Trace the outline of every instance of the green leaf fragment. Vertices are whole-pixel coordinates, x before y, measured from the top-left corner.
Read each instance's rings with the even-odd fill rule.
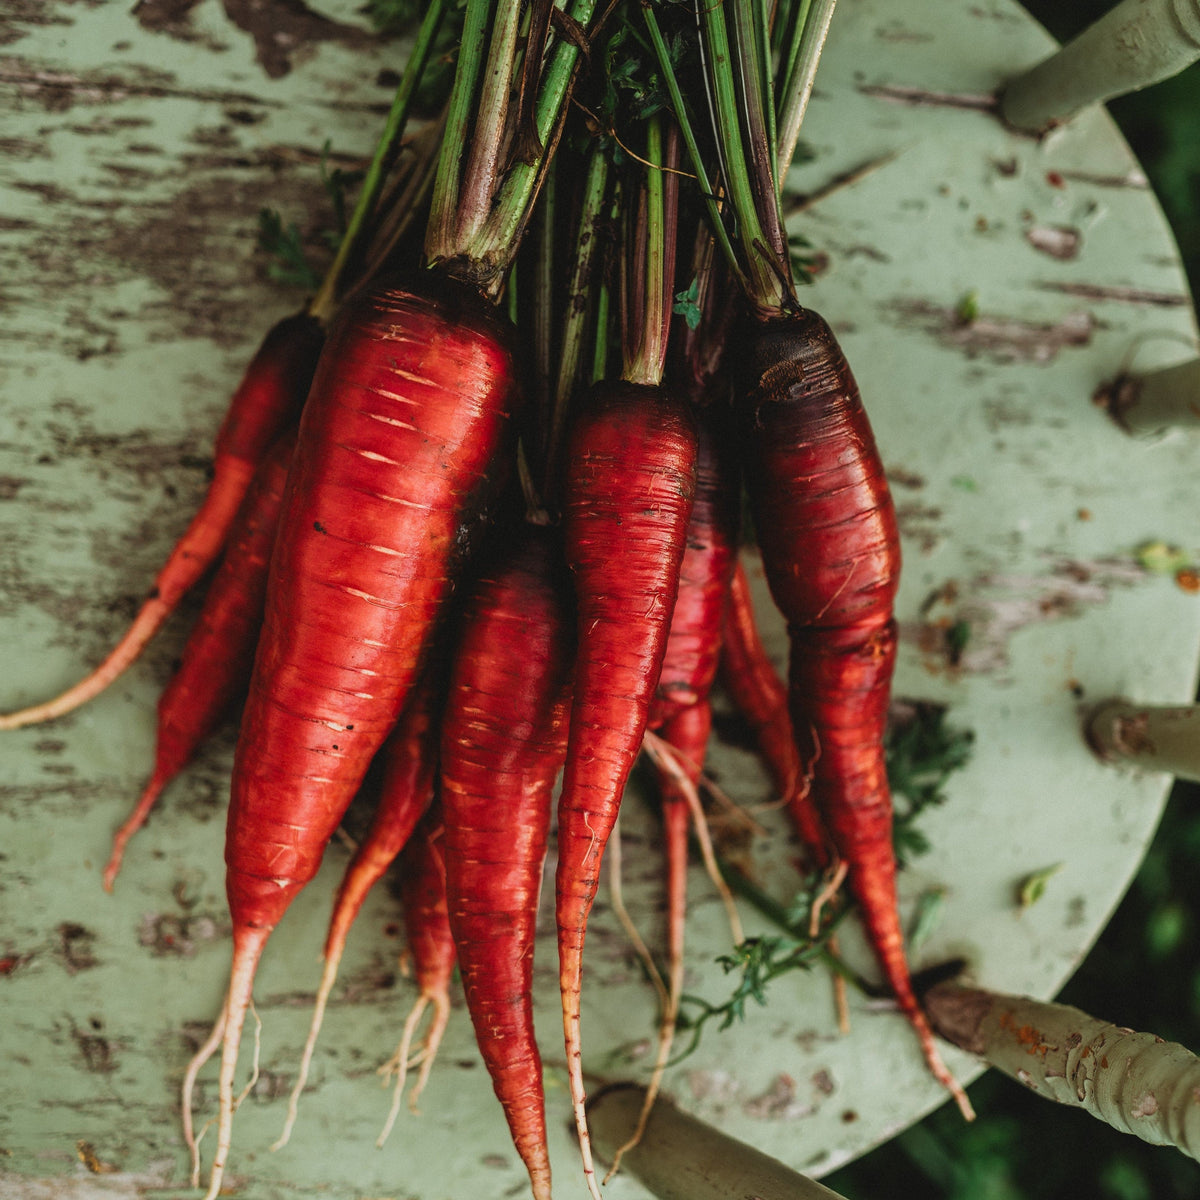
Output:
[[[968,325],[974,322],[979,316],[979,300],[977,290],[972,289],[963,296],[956,307],[955,313],[957,321],[962,325]]]
[[[1018,886],[1017,896],[1019,907],[1025,909],[1039,901],[1043,895],[1050,879],[1060,871],[1065,864],[1059,862],[1030,874],[1023,878]]]
[[[1135,549],[1136,560],[1143,569],[1155,574],[1173,575],[1180,570],[1192,565],[1191,557],[1183,550],[1160,540],[1153,540],[1144,543]]]
[[[259,218],[258,247],[271,258],[267,266],[268,275],[277,282],[311,290],[318,286],[320,277],[307,260],[299,230],[294,222],[285,225],[280,214],[273,209],[265,208],[260,211]]]
[[[944,912],[947,893],[945,887],[935,887],[924,890],[918,897],[914,914],[908,932],[908,952],[914,955],[926,942],[940,921]]]
[[[692,281],[690,286],[684,291],[676,293],[673,312],[683,317],[687,324],[689,329],[693,331],[698,328],[702,317],[702,313],[699,304],[699,278],[695,277]]]

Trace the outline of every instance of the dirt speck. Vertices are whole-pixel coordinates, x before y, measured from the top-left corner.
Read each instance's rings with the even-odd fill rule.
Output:
[[[96,935],[81,925],[71,922],[64,922],[58,928],[59,950],[68,971],[72,975],[99,965],[95,953]]]

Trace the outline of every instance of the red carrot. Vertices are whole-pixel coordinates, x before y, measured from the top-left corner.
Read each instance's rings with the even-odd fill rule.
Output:
[[[220,1122],[208,1197],[217,1197],[229,1149],[237,1052],[258,961],[270,932],[319,866],[324,848],[407,698],[422,663],[425,648],[469,543],[463,522],[484,505],[499,480],[516,398],[507,327],[470,292],[447,283],[434,297],[427,278],[421,292],[399,285],[377,287],[346,303],[332,327],[305,410],[268,585],[265,621],[236,755],[226,844],[227,892],[235,936],[220,1077]]]
[[[299,1099],[305,1085],[328,1000],[335,983],[348,935],[367,896],[404,847],[432,797],[437,761],[437,709],[433,687],[435,672],[427,671],[421,684],[414,691],[399,721],[379,754],[383,769],[379,800],[370,828],[347,867],[335,900],[324,947],[324,967],[315,1000],[314,1011],[282,1132],[272,1148],[277,1149],[287,1143],[297,1116]]]
[[[547,528],[526,525],[513,548],[484,572],[466,608],[463,637],[457,650],[443,725],[441,786],[446,826],[445,846],[449,910],[467,1002],[480,1048],[517,1148],[527,1168],[536,1200],[550,1200],[550,1180],[540,1054],[534,1037],[531,994],[536,911],[549,828],[552,790],[565,755],[567,702],[574,643],[568,582],[557,536]]]
[[[679,576],[678,588],[657,687],[650,708],[648,725],[678,752],[675,773],[655,756],[661,794],[667,905],[667,982],[660,995],[659,1046],[654,1070],[636,1130],[613,1156],[609,1177],[617,1171],[623,1154],[640,1140],[669,1058],[682,990],[689,829],[692,809],[682,787],[690,786],[693,796],[702,769],[711,727],[710,693],[718,665],[723,612],[736,553],[740,497],[725,406],[713,405],[697,414],[696,488]]]
[[[738,478],[731,454],[732,442],[724,407],[705,410],[697,419],[696,488],[679,575],[678,592],[666,643],[663,662],[649,717],[650,727],[656,729],[684,709],[707,700],[716,675],[720,654],[723,617],[736,556],[739,510]]]
[[[304,311],[280,321],[268,332],[234,395],[217,437],[212,480],[204,501],[170,554],[130,627],[102,663],[86,677],[54,699],[0,717],[0,730],[14,729],[59,717],[97,696],[130,666],[187,593],[214,563],[220,553],[256,469],[277,437],[295,422],[302,407],[323,341],[322,326]]]
[[[882,743],[897,643],[893,606],[899,571],[899,540],[892,500],[855,383],[830,327],[812,311],[761,322],[751,333],[743,363],[742,420],[747,462],[746,478],[771,593],[788,623],[790,640],[789,695],[794,731],[812,773],[813,794],[838,853],[849,866],[849,881],[882,968],[900,1006],[915,1029],[930,1069],[969,1114],[965,1094],[940,1060],[929,1025],[912,990],[898,915],[891,831],[892,811]]]
[[[641,743],[662,664],[675,599],[695,486],[696,434],[684,405],[660,389],[623,382],[599,387],[573,427],[570,444],[563,516],[568,560],[575,574],[578,609],[579,651],[565,778],[559,805],[556,904],[565,1043],[572,1098],[588,1187],[598,1196],[587,1133],[581,1061],[580,1004],[582,953],[587,919],[597,890],[601,857],[614,824],[625,783]]]
[[[290,432],[281,437],[260,466],[231,529],[223,560],[207,591],[199,617],[183,649],[179,665],[158,701],[154,771],[133,811],[114,835],[111,855],[102,877],[105,889],[111,891],[128,842],[144,823],[163,789],[189,764],[202,743],[213,734],[235,706],[247,687],[262,618],[268,566],[295,440]]]
[[[814,866],[822,870],[829,865],[828,839],[812,799],[808,777],[802,770],[788,706],[788,692],[766,652],[757,629],[750,587],[743,565],[739,561],[732,576],[724,624],[721,666],[722,679],[736,706],[749,725],[777,793],[787,801],[788,810]]]
[[[407,1018],[399,1046],[392,1060],[381,1069],[381,1074],[396,1076],[392,1106],[376,1145],[382,1147],[396,1118],[408,1068],[419,1060],[421,1069],[409,1097],[409,1107],[414,1112],[431,1070],[450,1016],[450,987],[456,960],[456,949],[450,925],[447,895],[443,816],[437,803],[427,811],[401,855],[400,885],[408,947],[419,995]],[[418,1056],[410,1061],[408,1053],[425,1008],[432,1006],[433,1014]]]

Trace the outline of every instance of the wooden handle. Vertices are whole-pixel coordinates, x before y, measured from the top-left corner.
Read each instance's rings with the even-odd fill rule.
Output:
[[[1107,761],[1118,761],[1172,774],[1179,778],[1200,781],[1200,705],[1135,705],[1125,700],[1111,700],[1096,709],[1087,723],[1087,737],[1094,750]]]
[[[1008,123],[1018,129],[1041,133],[1066,122],[1085,107],[1140,89],[1178,73],[1200,57],[1200,0],[1124,0],[1049,58],[1008,84],[1001,101],[1001,114]]]
[[[1104,1022],[1073,1007],[944,983],[931,989],[925,996],[926,1011],[939,1035],[980,1057],[1045,1098],[1085,1110],[1119,1130],[1156,1145],[1173,1145],[1191,1158],[1200,1158],[1200,1059],[1182,1045]]]
[[[688,1115],[660,1096],[654,1104],[642,1140],[622,1157],[622,1166],[660,1200],[734,1200],[745,1196],[759,1200],[840,1200],[844,1198],[761,1152]],[[615,1085],[597,1093],[589,1103],[588,1116],[593,1141],[599,1154],[607,1160],[629,1138],[637,1124],[645,1095],[644,1086]]]

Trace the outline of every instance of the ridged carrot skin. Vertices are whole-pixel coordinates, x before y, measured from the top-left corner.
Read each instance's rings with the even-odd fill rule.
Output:
[[[305,408],[268,585],[266,616],[235,760],[226,843],[227,893],[234,931],[234,952],[220,1080],[221,1118],[209,1196],[217,1196],[228,1150],[237,1049],[258,958],[272,928],[318,868],[324,848],[405,703],[469,542],[465,527],[469,515],[483,508],[501,480],[517,396],[508,327],[471,293],[444,284],[435,296],[431,279],[416,289],[403,284],[377,287],[345,305],[334,323]]]
[[[815,806],[808,781],[803,775],[789,711],[788,691],[767,654],[758,632],[748,577],[740,560],[731,578],[723,632],[721,675],[733,702],[750,727],[777,793],[787,800],[788,811],[815,868],[823,869],[829,865],[828,839]]]
[[[674,776],[662,770],[658,775],[662,796],[666,873],[668,961],[673,965],[682,963],[686,910],[686,879],[688,856],[688,833],[691,817],[690,807]],[[711,705],[705,700],[688,708],[680,710],[663,724],[660,734],[678,753],[682,769],[693,784],[697,784],[704,764],[711,728]]]
[[[450,1016],[450,990],[457,954],[450,923],[446,879],[444,819],[438,803],[425,812],[400,856],[400,888],[408,947],[419,995],[405,1024],[404,1036],[397,1057],[401,1062],[396,1088],[397,1100],[403,1088],[403,1072],[415,1030],[426,1007],[432,1007],[432,1017],[423,1041],[419,1076],[409,1096],[409,1107],[415,1111],[417,1100],[428,1079]]]
[[[414,977],[420,996],[448,1010],[450,985],[453,975],[457,953],[450,925],[446,881],[444,817],[435,805],[418,824],[401,854],[400,889],[408,948],[413,962]]]
[[[443,721],[441,793],[446,826],[445,851],[449,911],[467,1003],[479,1045],[517,1149],[528,1170],[535,1200],[550,1200],[550,1164],[547,1150],[541,1058],[534,1034],[531,995],[536,912],[549,831],[553,787],[566,753],[568,699],[575,638],[569,580],[556,531],[528,524],[484,572],[467,604]]]
[[[432,799],[437,766],[438,708],[434,692],[435,672],[428,670],[413,690],[398,722],[377,756],[383,765],[377,806],[369,829],[346,868],[333,907],[324,945],[324,965],[315,1000],[313,1014],[282,1132],[273,1149],[286,1145],[298,1114],[299,1099],[305,1086],[326,1007],[335,983],[348,936],[369,892],[387,871],[406,844]]]
[[[698,411],[696,488],[679,575],[679,585],[658,683],[647,723],[680,753],[684,772],[696,785],[704,762],[711,725],[710,694],[719,664],[724,611],[736,558],[740,508],[740,486],[725,405]],[[673,983],[681,977],[684,937],[690,808],[673,774],[658,770],[662,800],[667,891],[668,963]]]
[[[831,329],[819,315],[807,311],[758,324],[748,338],[739,387],[747,485],[771,595],[787,621],[790,641],[789,690],[791,716],[801,757],[812,773],[812,794],[839,855],[848,865],[848,879],[879,962],[899,1004],[916,1031],[931,1071],[965,1105],[965,1095],[940,1061],[929,1025],[913,992],[898,913],[892,837],[892,809],[883,745],[897,637],[893,608],[900,570],[900,546],[893,502],[858,389]]]
[[[580,996],[583,948],[587,919],[597,891],[601,858],[613,827],[629,772],[639,751],[662,666],[695,489],[696,434],[690,414],[679,400],[663,390],[629,383],[609,383],[596,389],[574,423],[569,443],[563,519],[568,561],[575,576],[579,648],[565,776],[559,804],[556,906],[564,1032],[573,1105],[589,1189],[598,1196],[587,1133],[581,1059]]]
[[[718,669],[724,611],[736,558],[740,507],[739,481],[732,452],[732,443],[723,408],[697,414],[696,488],[679,575],[679,583],[659,678],[649,716],[649,727],[655,730],[681,710],[708,699]]]
[[[13,729],[63,716],[101,693],[133,663],[186,594],[217,560],[256,470],[275,440],[298,420],[325,337],[320,323],[304,312],[279,321],[266,335],[234,394],[217,437],[212,478],[205,499],[157,575],[151,591],[119,642],[90,674],[56,698],[0,717],[0,730]]]
[[[111,891],[129,841],[142,826],[164,788],[190,763],[200,746],[235,708],[248,686],[264,608],[267,574],[295,440],[294,431],[282,435],[258,469],[233,525],[221,563],[208,588],[202,609],[183,649],[179,664],[158,702],[154,771],[132,812],[114,835],[112,852],[103,874],[104,888]]]
[[[368,831],[349,862],[336,896],[323,952],[327,960],[339,958],[349,932],[367,896],[408,843],[417,824],[433,800],[434,782],[437,773],[440,705],[435,693],[436,672],[427,671],[411,697],[391,734],[378,754],[383,764],[379,800]]]

